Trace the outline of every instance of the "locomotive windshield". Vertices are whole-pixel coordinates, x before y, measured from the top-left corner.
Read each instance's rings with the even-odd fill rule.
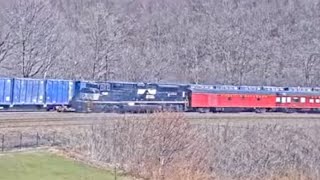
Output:
[[[80,90],[80,93],[90,93],[95,94],[96,93],[100,93],[98,89],[94,88],[84,88]]]
[[[93,88],[84,88],[80,90],[79,97],[80,100],[99,100],[100,94],[100,93],[99,89]]]

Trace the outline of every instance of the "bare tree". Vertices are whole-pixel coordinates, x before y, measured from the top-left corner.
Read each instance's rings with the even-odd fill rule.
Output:
[[[7,59],[8,55],[9,57],[10,51],[13,47],[13,45],[10,41],[10,33],[5,33],[5,35],[2,35],[1,31],[0,34],[0,63]]]
[[[206,156],[208,152],[208,147],[205,142],[203,137],[197,133],[195,128],[180,114],[170,113],[157,113],[153,115],[148,115],[146,119],[142,121],[132,118],[126,118],[113,122],[106,122],[102,125],[96,126],[93,125],[88,131],[82,132],[77,136],[73,136],[72,141],[68,146],[72,149],[82,153],[86,154],[91,158],[106,163],[112,164],[118,168],[135,176],[161,180],[168,179],[209,179],[209,169],[207,165]]]
[[[91,79],[98,79],[109,80],[113,78],[115,72],[117,57],[116,56],[117,50],[120,50],[118,45],[120,40],[120,36],[122,36],[121,28],[119,24],[121,21],[116,15],[113,11],[111,3],[109,4],[97,3],[86,10],[83,19],[81,19],[80,27],[85,37],[85,42],[83,42],[83,48],[87,50],[87,54],[86,58],[91,60],[87,61],[90,65]]]
[[[9,32],[8,27],[6,24],[4,20],[4,13],[2,7],[0,10],[0,45],[0,63],[6,60],[10,54],[10,52],[12,49],[14,45],[12,41],[12,39],[10,31]],[[5,6],[5,3],[3,2],[4,4],[1,5]]]
[[[12,69],[19,71],[19,74],[24,77],[32,77],[40,75],[46,76],[46,72],[50,69],[57,59],[57,58],[62,50],[61,44],[58,45],[60,36],[59,34],[57,21],[58,17],[55,12],[51,7],[49,2],[45,0],[16,0],[7,11],[6,16],[6,21],[12,33],[12,40],[15,44],[12,56],[13,61],[11,62]]]
[[[312,82],[314,77],[315,77],[317,69],[318,70],[320,69],[316,68],[320,65],[320,54],[319,54],[313,53],[315,54],[311,54],[304,62],[303,67],[303,69],[305,80],[304,86],[309,86],[313,84]]]

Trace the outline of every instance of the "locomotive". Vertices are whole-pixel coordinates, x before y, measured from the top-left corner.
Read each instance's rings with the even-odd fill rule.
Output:
[[[107,82],[105,83],[100,83],[96,88],[88,87],[81,89],[79,93],[75,95],[70,104],[76,112],[134,112],[139,113],[143,112],[164,111],[176,111],[178,112],[187,111],[188,95],[187,97],[188,86],[184,85],[168,84],[146,83],[118,82]]]

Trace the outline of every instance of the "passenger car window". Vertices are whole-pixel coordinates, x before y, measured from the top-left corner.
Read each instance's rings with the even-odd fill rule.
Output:
[[[293,102],[297,102],[296,103],[300,102],[298,97],[294,97],[293,100]]]
[[[290,103],[291,103],[291,97],[287,97],[287,102]]]

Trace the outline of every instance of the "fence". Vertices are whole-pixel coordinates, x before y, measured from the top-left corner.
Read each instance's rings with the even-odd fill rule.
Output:
[[[0,139],[1,137],[0,144],[0,151],[2,152],[26,148],[34,148],[44,146],[56,146],[60,144],[56,137],[57,137],[57,132],[47,133],[31,132],[33,133],[27,132],[11,132],[9,133],[0,133]]]

